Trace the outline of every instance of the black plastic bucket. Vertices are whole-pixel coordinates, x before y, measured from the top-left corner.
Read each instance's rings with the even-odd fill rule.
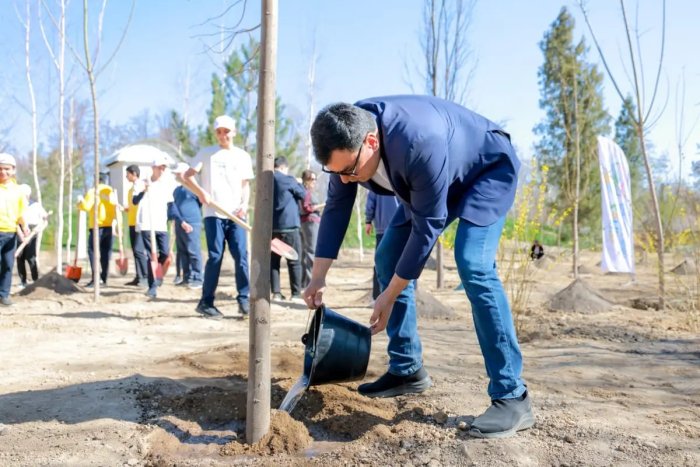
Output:
[[[339,314],[328,308],[321,306],[315,312],[307,333],[302,337],[302,341],[305,345],[304,366],[304,377],[307,381],[307,386],[355,381],[364,378],[368,365],[371,347],[371,335],[370,328]]]

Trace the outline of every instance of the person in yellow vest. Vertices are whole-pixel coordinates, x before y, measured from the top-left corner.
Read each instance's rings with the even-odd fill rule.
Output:
[[[126,178],[131,184],[127,197],[128,201],[128,205],[126,208],[129,230],[129,237],[134,259],[136,275],[133,279],[125,284],[129,286],[142,286],[147,284],[147,271],[143,270],[143,265],[148,263],[147,257],[142,237],[136,229],[138,210],[139,206],[133,204],[134,184],[139,180],[140,174],[140,169],[138,165],[129,165],[126,169]]]
[[[18,238],[18,231],[24,236],[28,235],[29,231],[23,219],[24,211],[26,207],[26,198],[17,185],[15,178],[16,164],[15,159],[12,155],[5,153],[0,153],[0,306],[11,306],[10,292],[14,263],[14,255]]]
[[[107,281],[111,256],[113,241],[113,236],[112,225],[116,218],[117,206],[117,199],[112,187],[107,184],[107,174],[102,173],[99,177],[99,183],[97,189],[97,197],[94,188],[89,190],[84,197],[79,197],[77,205],[78,209],[88,212],[89,233],[88,242],[88,252],[91,268],[93,267],[93,239],[94,211],[97,207],[99,234],[100,266],[100,277],[102,285],[107,285]],[[94,270],[91,279],[85,287],[93,287]]]

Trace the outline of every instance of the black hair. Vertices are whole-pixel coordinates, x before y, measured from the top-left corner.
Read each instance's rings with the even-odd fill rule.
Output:
[[[279,156],[274,159],[274,168],[278,168],[286,166],[288,166],[288,162],[286,157],[284,156]]]
[[[329,161],[331,152],[335,150],[358,150],[367,134],[377,129],[376,119],[373,114],[357,106],[346,103],[336,103],[328,106],[321,110],[315,118],[310,131],[316,160],[322,165],[326,165]]]
[[[137,177],[140,177],[140,169],[138,165],[133,164],[126,167],[126,172],[133,174]]]

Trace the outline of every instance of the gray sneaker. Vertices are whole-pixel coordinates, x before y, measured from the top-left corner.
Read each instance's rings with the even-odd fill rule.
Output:
[[[420,393],[426,390],[432,386],[432,381],[425,369],[422,367],[411,375],[403,376],[395,375],[387,372],[374,382],[362,384],[358,387],[358,392],[362,395],[367,397],[378,398],[393,397],[405,394]]]
[[[481,415],[475,418],[469,431],[469,435],[478,438],[503,438],[512,436],[518,431],[524,430],[533,426],[535,421],[527,391],[521,397],[513,399],[503,399],[493,400],[491,406]]]
[[[219,319],[223,318],[223,314],[213,305],[208,305],[204,303],[200,302],[197,306],[195,311],[200,314],[206,318],[215,319]]]
[[[5,306],[13,306],[13,303],[9,297],[1,297],[0,300],[0,305]]]

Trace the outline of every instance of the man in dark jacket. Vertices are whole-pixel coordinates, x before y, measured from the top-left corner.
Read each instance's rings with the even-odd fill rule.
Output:
[[[201,203],[197,196],[182,185],[175,188],[173,195],[174,201],[171,206],[170,217],[174,223],[178,262],[181,261],[183,283],[192,289],[201,289],[203,284],[202,272],[201,241],[202,220]],[[190,167],[185,163],[178,163],[173,172],[177,180],[181,181],[182,174]]]
[[[402,204],[385,233],[376,256],[376,267],[382,290],[375,303],[370,322],[373,335],[387,329],[389,370],[375,382],[359,385],[358,391],[368,397],[388,397],[425,391],[433,384],[423,365],[422,346],[418,332],[413,280],[418,278],[439,236],[452,221],[459,220],[454,251],[459,275],[470,303],[477,336],[489,379],[488,392],[492,403],[485,413],[475,418],[469,432],[472,436],[493,438],[510,436],[535,424],[530,401],[522,376],[522,358],[507,297],[497,273],[495,258],[506,215],[514,200],[520,163],[507,133],[486,118],[454,103],[430,96],[387,96],[362,100],[354,104],[338,103],[322,109],[313,122],[311,134],[316,159],[330,175],[327,203],[322,216],[311,279],[303,297],[310,309],[322,305],[326,285],[326,275],[338,253],[351,216],[358,185],[380,194],[395,194]]]
[[[303,202],[306,192],[303,186],[293,177],[288,174],[288,161],[283,155],[275,158],[273,209],[273,222],[272,237],[277,238],[290,245],[300,256],[302,247],[300,228],[300,222],[299,201]],[[287,260],[292,300],[301,300],[301,283],[302,277],[301,260]],[[281,257],[273,252],[271,256],[271,284],[272,298],[276,300],[282,300],[286,298],[281,294],[280,273]]]
[[[376,252],[384,234],[397,210],[399,203],[395,196],[389,195],[378,195],[371,191],[368,194],[365,211],[365,231],[367,235],[371,234],[374,225],[376,247],[374,247]],[[372,302],[377,299],[381,291],[375,268],[373,272],[373,279]]]

